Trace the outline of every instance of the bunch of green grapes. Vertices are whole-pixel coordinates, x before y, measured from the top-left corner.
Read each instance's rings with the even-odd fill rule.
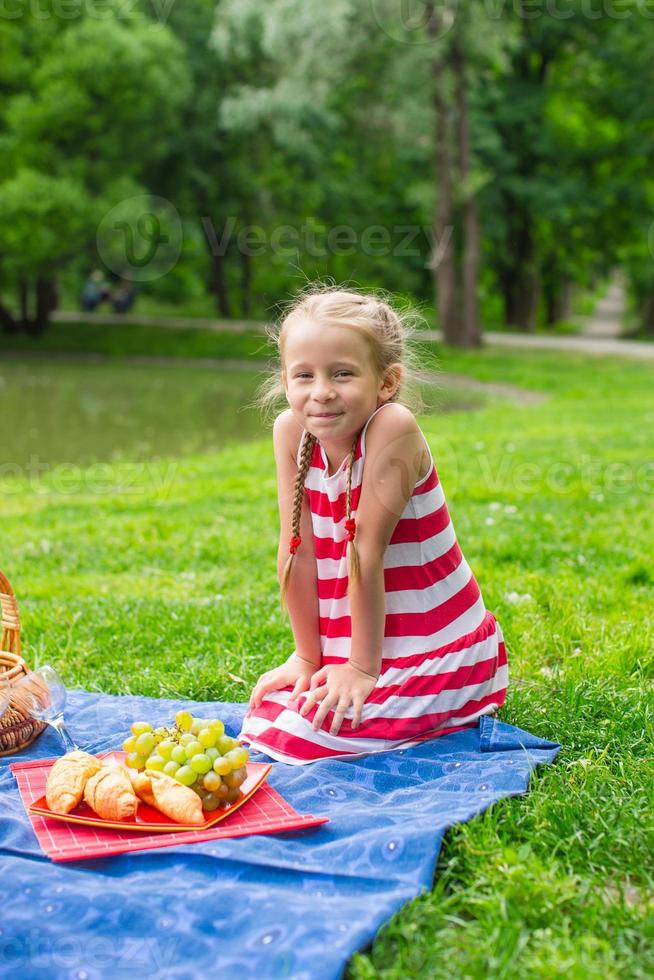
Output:
[[[131,726],[131,734],[122,745],[127,754],[126,765],[139,770],[147,769],[164,772],[195,791],[201,797],[203,810],[208,811],[229,806],[238,800],[241,794],[240,787],[247,777],[246,765],[249,758],[249,751],[236,739],[226,735],[223,721],[194,718],[189,711],[183,710],[176,714],[174,728],[161,727],[154,729],[150,723],[143,721],[134,722]]]

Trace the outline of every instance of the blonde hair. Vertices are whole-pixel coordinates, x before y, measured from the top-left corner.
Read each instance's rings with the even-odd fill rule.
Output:
[[[419,391],[419,373],[417,356],[407,345],[413,329],[413,321],[422,318],[420,313],[408,308],[401,310],[392,305],[386,294],[366,292],[324,284],[311,284],[292,301],[279,322],[266,328],[266,332],[277,349],[279,360],[275,371],[261,386],[254,404],[264,410],[277,412],[279,399],[286,397],[282,377],[284,366],[284,345],[290,331],[297,322],[310,320],[327,328],[334,325],[350,327],[364,337],[368,343],[373,367],[380,380],[391,365],[399,363],[402,367],[400,386],[389,400],[405,405],[418,415],[425,407]],[[305,430],[300,452],[299,466],[294,488],[290,552],[283,571],[280,589],[280,600],[283,611],[287,612],[286,598],[295,552],[301,541],[299,534],[305,482],[317,438]],[[360,431],[351,445],[347,466],[346,509],[348,583],[360,581],[359,558],[354,540],[355,522],[351,515],[351,494],[352,472],[356,447]]]

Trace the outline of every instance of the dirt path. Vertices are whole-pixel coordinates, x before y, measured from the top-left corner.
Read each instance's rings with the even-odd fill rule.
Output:
[[[78,311],[59,311],[52,314],[52,322],[85,323],[110,326],[119,325],[152,326],[173,329],[201,329],[206,331],[222,333],[241,333],[251,331],[264,333],[264,326],[261,321],[227,320],[193,317],[182,317],[162,315],[133,314],[89,313]]]
[[[512,348],[554,350],[590,355],[630,357],[645,360],[654,359],[654,343],[617,339],[619,338],[580,335],[576,336],[555,336],[509,333],[486,333],[483,338],[488,346],[498,346]],[[436,332],[430,332],[430,339],[437,340]]]
[[[526,349],[556,350],[595,355],[632,357],[639,359],[654,359],[654,343],[621,339],[606,326],[606,332],[587,332],[571,336],[557,336],[526,334],[510,332],[484,332],[484,345]],[[53,316],[54,321],[85,322],[109,326],[117,323],[183,329],[201,329],[222,333],[240,333],[254,330],[263,334],[265,330],[261,322],[229,321],[194,318],[137,315],[90,314],[60,311]],[[605,299],[607,308],[590,319],[597,324],[616,325],[616,296],[610,294]],[[443,342],[441,331],[426,330],[418,332],[421,339]],[[0,358],[5,354],[0,350]]]
[[[599,338],[620,338],[623,332],[624,320],[626,305],[626,299],[624,287],[620,280],[616,279],[611,284],[605,297],[599,301],[593,314],[589,317],[582,331],[582,337]]]

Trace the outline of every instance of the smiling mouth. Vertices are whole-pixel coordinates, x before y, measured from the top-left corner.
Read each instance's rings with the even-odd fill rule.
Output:
[[[314,415],[311,417],[316,418],[334,418],[339,416],[343,413],[329,413],[327,414]]]

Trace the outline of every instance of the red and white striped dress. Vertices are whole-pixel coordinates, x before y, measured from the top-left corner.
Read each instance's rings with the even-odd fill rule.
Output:
[[[304,696],[288,708],[291,687],[267,694],[258,709],[246,714],[239,739],[275,759],[297,765],[325,758],[352,757],[417,744],[424,740],[476,725],[480,716],[491,713],[505,702],[508,679],[507,657],[501,629],[492,613],[486,610],[480,589],[459,547],[439,479],[430,453],[431,464],[427,475],[417,481],[384,555],[386,613],[380,678],[364,704],[361,724],[352,732],[353,708],[349,710],[337,735],[328,734],[334,713],[329,712],[318,732],[310,726],[318,705],[303,718],[298,712]],[[351,626],[347,581],[345,514],[347,458],[331,477],[320,443],[316,442],[305,484],[311,510],[317,565],[322,666],[346,662],[350,656]],[[353,463],[351,509],[355,517],[365,462],[365,434],[370,421],[388,402],[371,414],[358,439]]]

